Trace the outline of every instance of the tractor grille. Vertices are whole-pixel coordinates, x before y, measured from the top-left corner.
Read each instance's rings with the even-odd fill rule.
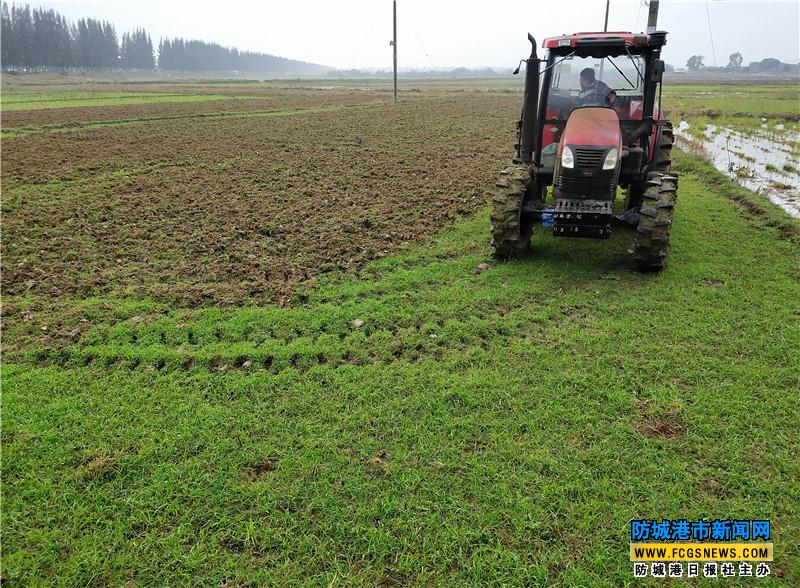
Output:
[[[579,195],[600,195],[605,197],[609,197],[614,193],[616,186],[616,179],[613,175],[609,174],[610,177],[593,178],[575,177],[571,177],[560,175],[557,179],[556,186],[565,193]]]
[[[581,168],[587,168],[592,169],[600,167],[602,164],[606,151],[605,149],[585,148],[575,148],[576,167]]]

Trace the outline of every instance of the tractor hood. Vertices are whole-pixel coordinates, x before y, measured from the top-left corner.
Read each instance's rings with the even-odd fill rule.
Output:
[[[570,114],[563,132],[558,151],[560,157],[564,145],[591,146],[609,148],[615,147],[620,151],[622,137],[618,115],[613,109],[602,107],[582,107],[573,110]]]

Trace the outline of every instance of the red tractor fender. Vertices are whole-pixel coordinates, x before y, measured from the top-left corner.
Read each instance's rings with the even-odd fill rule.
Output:
[[[569,116],[556,153],[561,156],[564,144],[572,145],[605,147],[609,148],[616,147],[621,157],[622,135],[618,115],[612,108],[600,107],[581,107],[573,110]]]

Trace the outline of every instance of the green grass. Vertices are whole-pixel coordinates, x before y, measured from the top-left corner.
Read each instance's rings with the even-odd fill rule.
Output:
[[[687,115],[711,111],[720,114],[746,113],[757,117],[771,115],[780,118],[784,113],[796,117],[800,114],[800,101],[798,101],[798,86],[795,82],[778,85],[746,84],[726,84],[722,92],[717,84],[713,86],[696,84],[682,85],[665,84],[663,89],[665,105],[680,114]]]
[[[720,128],[727,128],[748,134],[758,131],[771,133],[777,140],[786,143],[786,132],[797,133],[800,129],[800,99],[800,87],[795,82],[779,85],[741,84],[726,84],[722,93],[717,86],[693,84],[687,85],[664,85],[663,98],[666,113],[676,125],[681,119],[690,122],[689,132],[701,135],[707,125],[712,124]]]
[[[153,104],[168,103],[201,102],[209,101],[247,99],[251,97],[245,96],[235,96],[219,94],[193,94],[112,92],[88,92],[81,92],[12,93],[3,95],[1,107],[3,112],[64,108]],[[263,99],[268,96],[258,96]]]
[[[5,354],[3,425],[3,577],[12,584],[191,584],[368,585],[381,584],[618,586],[632,582],[626,527],[630,518],[771,518],[776,528],[776,560],[767,586],[800,584],[800,398],[800,306],[798,224],[696,160],[680,156],[681,188],[669,268],[659,276],[632,272],[626,254],[632,235],[619,228],[609,242],[556,239],[537,234],[532,257],[502,264],[489,260],[487,211],[429,243],[371,264],[357,276],[327,275],[298,294],[293,307],[176,310],[144,300],[78,300],[79,312],[71,319],[55,306],[25,328],[64,327],[80,316],[95,326],[80,342],[58,350],[27,349]],[[669,425],[670,435],[648,434],[659,424]]]

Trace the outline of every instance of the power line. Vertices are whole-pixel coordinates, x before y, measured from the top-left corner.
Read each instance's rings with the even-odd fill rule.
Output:
[[[371,24],[365,28],[366,32],[359,45],[355,52],[350,60],[350,65],[349,69],[353,69],[355,66],[355,61],[357,57],[360,53],[366,43],[377,23],[380,18],[380,16],[376,14],[372,20]]]
[[[414,24],[408,11],[406,11],[405,16],[406,20],[410,26],[414,35],[417,40],[420,47],[424,55],[430,66],[430,56],[428,52],[423,44],[420,36]]]
[[[640,0],[639,6],[637,11],[636,22],[635,21],[634,31],[637,32],[639,31],[639,23],[641,14],[641,10],[643,6],[647,5],[647,0]]]
[[[706,0],[705,5],[707,15],[707,19],[710,39],[714,64],[714,67],[717,67],[716,55],[713,37],[711,23],[710,15],[709,6],[708,0]]]

